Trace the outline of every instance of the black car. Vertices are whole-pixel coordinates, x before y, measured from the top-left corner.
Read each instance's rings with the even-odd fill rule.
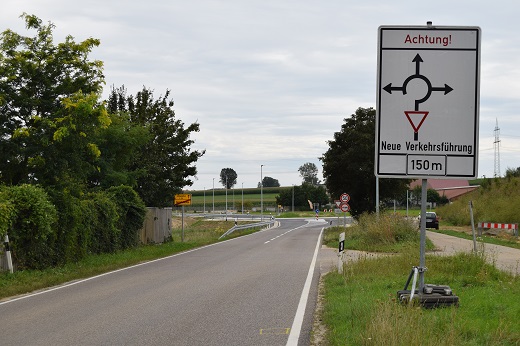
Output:
[[[438,230],[439,228],[439,221],[437,216],[435,212],[426,212],[426,228],[434,228]]]

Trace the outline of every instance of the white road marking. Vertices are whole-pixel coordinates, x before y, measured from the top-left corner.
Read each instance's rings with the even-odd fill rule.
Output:
[[[321,240],[324,228],[322,228],[316,246],[312,261],[311,262],[308,273],[300,299],[298,307],[296,313],[295,318],[292,325],[291,330],[286,346],[297,346],[301,331],[304,316],[313,276],[314,269],[315,267],[318,254],[320,248]]]
[[[116,273],[127,270],[133,268],[151,264],[157,262],[165,260],[193,252],[201,250],[224,243],[238,239],[240,238],[234,238],[196,248],[182,252],[178,253],[165,257],[152,260],[127,267],[115,270],[84,279],[82,279],[65,284],[35,292],[36,293],[31,293],[17,297],[11,299],[7,297],[5,301],[0,301],[0,305],[8,304],[20,300],[44,294],[76,285],[93,280],[98,278]],[[242,236],[241,238],[247,237],[267,231],[270,229],[266,229],[251,234]]]
[[[272,241],[276,240],[276,239],[281,237],[297,229],[304,227],[308,225],[308,223],[304,225],[302,225],[293,229],[289,230],[284,233],[277,236],[263,243],[266,244],[267,244]]]

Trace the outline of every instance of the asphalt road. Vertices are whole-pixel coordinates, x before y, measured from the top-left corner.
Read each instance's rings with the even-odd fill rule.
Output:
[[[282,226],[155,261],[142,264],[0,303],[0,345],[256,345],[308,345],[316,299],[320,265],[316,264],[321,232],[327,222],[321,220],[280,220]]]

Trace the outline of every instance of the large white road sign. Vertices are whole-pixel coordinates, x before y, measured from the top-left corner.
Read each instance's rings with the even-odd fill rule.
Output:
[[[478,156],[479,93],[480,71],[480,46],[481,30],[477,27],[450,27],[428,26],[419,27],[381,26],[378,33],[378,83],[377,88],[375,173],[377,177],[410,178],[477,178]]]

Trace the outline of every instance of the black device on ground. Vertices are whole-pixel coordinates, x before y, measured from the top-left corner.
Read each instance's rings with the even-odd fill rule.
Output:
[[[453,294],[453,292],[449,286],[443,285],[425,284],[421,292],[419,289],[415,289],[413,296],[411,292],[408,288],[410,282],[414,274],[414,270],[413,268],[403,290],[399,290],[397,293],[397,298],[400,303],[405,304],[417,304],[425,308],[432,308],[452,306],[459,306],[459,297]],[[411,295],[412,299],[410,299]]]

